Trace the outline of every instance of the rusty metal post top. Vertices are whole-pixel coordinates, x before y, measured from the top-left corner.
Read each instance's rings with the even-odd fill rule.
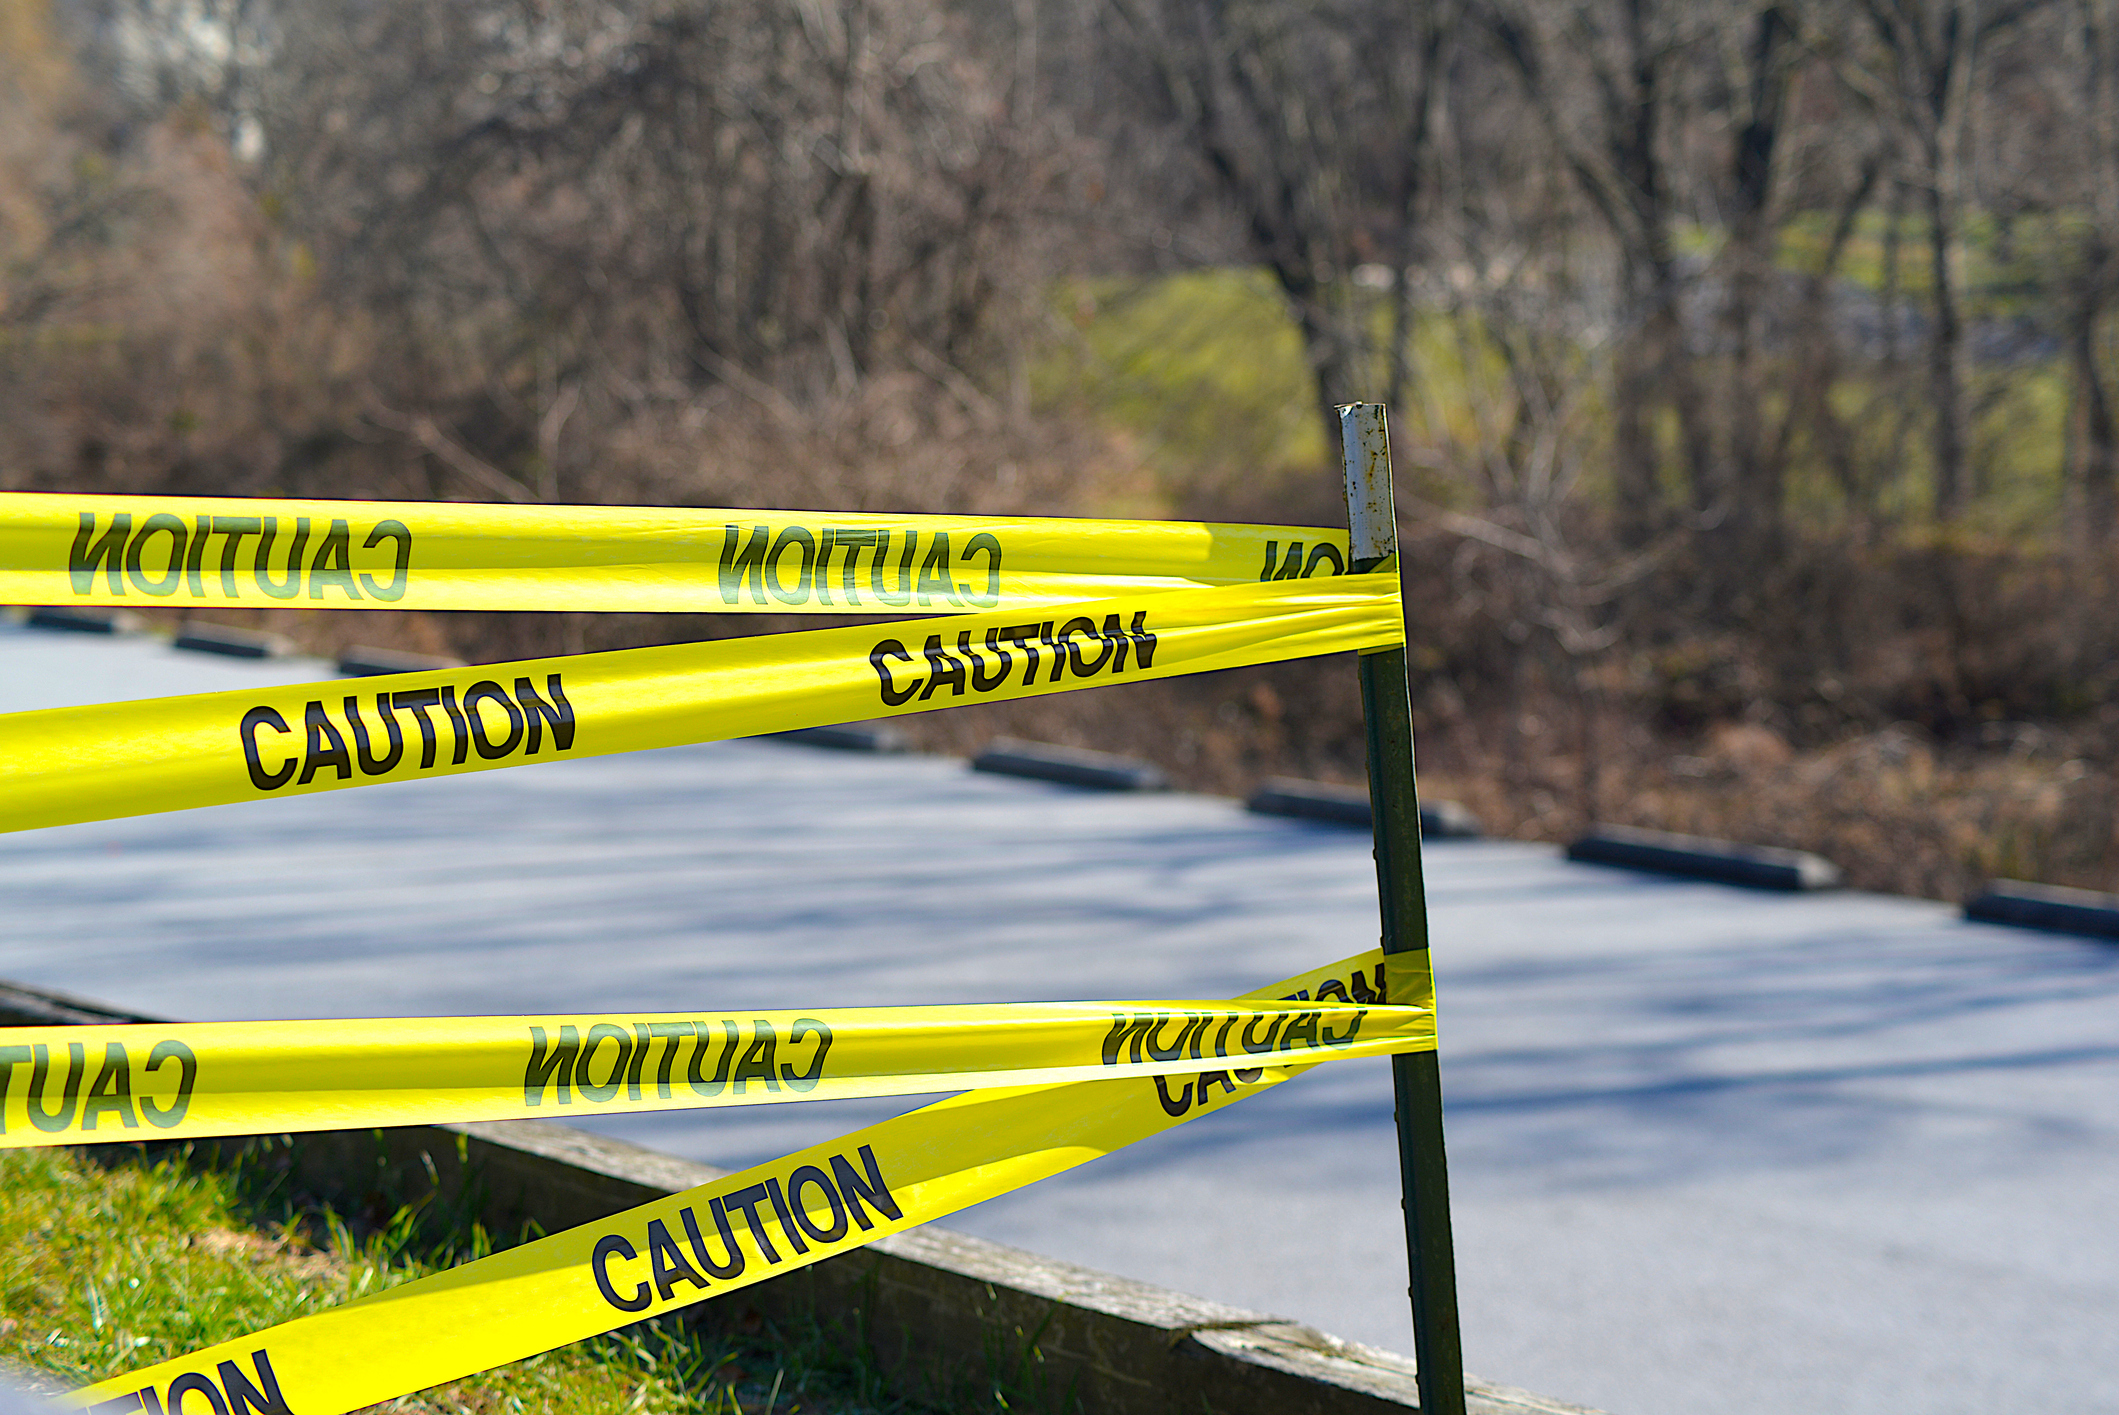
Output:
[[[1390,469],[1386,410],[1382,404],[1356,403],[1339,407],[1349,523],[1351,569],[1359,573],[1371,570],[1397,554],[1395,509]]]

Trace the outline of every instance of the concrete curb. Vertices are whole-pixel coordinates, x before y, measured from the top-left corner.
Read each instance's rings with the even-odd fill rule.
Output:
[[[1168,777],[1154,764],[1118,755],[1050,744],[1029,742],[1005,737],[993,740],[971,760],[971,770],[1031,778],[1091,789],[1118,791],[1161,791],[1169,789]]]
[[[1759,889],[1793,891],[1836,888],[1842,880],[1838,866],[1815,854],[1782,848],[1751,845],[1621,826],[1597,826],[1567,847],[1566,857],[1571,860],[1695,878]]]
[[[1368,788],[1284,778],[1269,778],[1247,799],[1246,808],[1254,813],[1328,822],[1372,829],[1373,817]],[[1419,807],[1422,840],[1477,839],[1483,835],[1481,824],[1466,807],[1452,800],[1421,800]]]
[[[351,646],[342,651],[336,660],[336,671],[340,676],[359,677],[459,668],[465,666],[462,659],[382,648]]]
[[[1334,1338],[1305,1325],[1212,1302],[927,1225],[693,1308],[687,1318],[713,1325],[755,1313],[782,1325],[813,1320],[862,1340],[897,1384],[912,1391],[976,1371],[997,1379],[1028,1372],[1053,1405],[1106,1415],[1382,1415],[1418,1409],[1413,1363],[1403,1356]],[[343,1211],[383,1216],[431,1192],[443,1206],[470,1202],[490,1232],[512,1234],[528,1223],[554,1233],[719,1177],[726,1172],[547,1121],[523,1120],[224,1140],[199,1146],[224,1153],[262,1149],[313,1195]],[[157,1021],[46,990],[0,982],[0,1026]],[[1470,1415],[1594,1415],[1514,1388],[1467,1380]]]
[[[766,734],[760,739],[833,750],[889,754],[908,751],[908,743],[902,731],[889,724],[845,724],[796,729]]]
[[[111,635],[137,632],[141,626],[140,618],[124,610],[88,607],[45,606],[30,608],[23,622],[32,627],[65,632],[80,632]]]
[[[294,651],[291,642],[281,635],[187,619],[180,627],[172,642],[176,649],[249,659],[268,659],[288,656]]]
[[[1991,879],[1980,894],[1964,905],[1965,919],[2105,939],[2119,939],[2119,895],[2015,880]]]

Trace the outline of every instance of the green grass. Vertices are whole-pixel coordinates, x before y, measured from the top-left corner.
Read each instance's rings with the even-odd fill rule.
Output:
[[[1132,441],[1157,486],[1161,507],[1141,514],[1164,514],[1189,493],[1221,483],[1237,485],[1253,495],[1277,482],[1316,477],[1330,462],[1309,368],[1285,298],[1265,270],[1200,269],[1163,277],[1072,281],[1055,291],[1054,308],[1072,336],[1047,349],[1033,374],[1033,393],[1042,406],[1081,409]],[[1414,325],[1411,425],[1433,442],[1471,443],[1481,435],[1470,392],[1500,384],[1506,375],[1491,341],[1474,321],[1428,311]],[[1362,313],[1383,351],[1392,314],[1387,296],[1361,291]],[[1422,484],[1421,494],[1445,503],[1462,499],[1453,485]],[[1419,465],[1401,474],[1422,481]]]
[[[333,1213],[296,1208],[263,1166],[208,1168],[177,1156],[158,1159],[48,1149],[0,1152],[0,1361],[51,1389],[80,1386],[405,1282],[492,1250],[482,1228],[403,1207],[382,1226],[358,1232]],[[931,1409],[892,1397],[867,1355],[819,1330],[714,1335],[674,1322],[656,1322],[564,1348],[381,1406],[376,1410],[527,1414],[531,1412],[638,1412],[642,1415],[897,1415]],[[951,1408],[1008,1408],[1007,1393],[986,1388]]]
[[[1054,309],[1070,336],[1049,348],[1034,369],[1033,390],[1039,405],[1091,417],[1132,444],[1146,475],[1138,514],[1158,515],[1220,485],[1255,493],[1318,476],[1328,461],[1301,344],[1282,295],[1261,269],[1207,269],[1160,277],[1069,282],[1054,292]],[[1403,477],[1423,500],[1477,510],[1482,496],[1468,474],[1506,439],[1517,393],[1492,335],[1474,313],[1427,309],[1415,318]],[[1973,503],[1964,525],[1979,534],[2026,543],[2046,541],[2060,528],[2068,377],[2061,359],[1971,368]],[[1855,440],[1860,471],[1876,483],[1854,506],[1812,443],[1799,438],[1789,476],[1789,512],[1799,522],[1826,530],[1873,512],[1887,524],[1920,525],[1929,515],[1928,419],[1920,349],[1911,347],[1901,383],[1851,357],[1831,396]],[[2006,231],[1983,217],[1970,224],[1967,317],[1984,320],[2038,308],[2036,282],[2052,280],[2066,222],[2023,219]],[[1608,497],[1609,416],[1594,353],[1548,332],[1538,356],[1557,385],[1574,391],[1561,441],[1582,460],[1584,494]],[[1860,222],[1839,278],[1851,286],[1881,289],[1883,217],[1872,211]],[[1814,268],[1825,236],[1821,218],[1802,215],[1784,229],[1781,258],[1787,270]],[[1909,215],[1902,230],[1901,297],[1920,308],[1927,288],[1920,228]],[[1666,416],[1660,429],[1673,503],[1683,504],[1675,424]],[[1365,310],[1383,345],[1389,302],[1377,296]],[[1768,360],[1770,376],[1784,385],[1792,370]],[[1699,366],[1711,389],[1720,372],[1710,359]]]
[[[2004,221],[1984,212],[1967,215],[1963,231],[1962,298],[1975,318],[2038,312],[2046,307],[2084,235],[2085,219],[2074,213],[2025,215]],[[1856,219],[1837,276],[1880,295],[1890,284],[1891,219],[1873,204]],[[1927,219],[1911,210],[1898,218],[1896,284],[1902,297],[1924,305],[1933,290]],[[1808,274],[1821,266],[1837,216],[1826,211],[1808,211],[1795,215],[1782,230],[1778,257],[1783,268]],[[1688,248],[1707,251],[1717,242],[1714,235],[1701,229],[1687,239]]]
[[[1137,439],[1144,462],[1167,483],[1226,468],[1275,475],[1322,466],[1327,456],[1301,343],[1279,291],[1264,271],[1210,269],[1148,279],[1073,281],[1055,294],[1058,312],[1075,334],[1049,352],[1033,372],[1033,395],[1044,405],[1087,406],[1102,420]]]

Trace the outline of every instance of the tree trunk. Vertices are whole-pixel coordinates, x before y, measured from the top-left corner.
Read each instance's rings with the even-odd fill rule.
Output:
[[[2095,549],[2108,545],[2115,523],[2115,489],[2119,489],[2119,434],[2111,399],[2097,368],[2096,336],[2101,300],[2094,295],[2085,297],[2070,330],[2070,362],[2076,403],[2081,410],[2081,445],[2082,534],[2086,548]]]
[[[1964,340],[1958,294],[1955,212],[1940,179],[1927,187],[1933,324],[1929,345],[1929,380],[1933,417],[1931,444],[1935,519],[1952,521],[1963,510],[1968,439],[1963,387]]]
[[[1630,333],[1619,341],[1614,357],[1613,464],[1618,534],[1625,544],[1632,547],[1643,545],[1660,529],[1661,511],[1659,460],[1652,423],[1659,360],[1655,355],[1646,329]]]
[[[1727,411],[1727,452],[1733,538],[1752,554],[1770,556],[1778,552],[1784,499],[1784,458],[1767,437],[1765,377],[1758,351],[1759,314],[1769,294],[1776,235],[1771,216],[1775,168],[1790,70],[1782,55],[1795,34],[1778,6],[1769,4],[1756,13],[1747,60],[1747,114],[1732,147],[1733,204],[1729,266],[1722,320],[1730,348],[1730,367],[1724,400]]]
[[[1340,451],[1338,406],[1363,399],[1367,372],[1348,338],[1341,313],[1326,305],[1333,292],[1284,270],[1275,270],[1296,319],[1312,380],[1315,403],[1323,425],[1327,452],[1336,459]]]

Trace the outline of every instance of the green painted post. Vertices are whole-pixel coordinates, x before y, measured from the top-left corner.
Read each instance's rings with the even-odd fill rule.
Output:
[[[1391,1058],[1421,1415],[1463,1415],[1466,1410],[1437,1054],[1431,1051]],[[1425,952],[1429,945],[1420,849],[1420,832],[1406,650],[1402,647],[1359,656],[1384,953]],[[1351,404],[1339,409],[1350,536],[1350,572],[1397,569],[1397,538],[1385,409],[1378,404]]]

